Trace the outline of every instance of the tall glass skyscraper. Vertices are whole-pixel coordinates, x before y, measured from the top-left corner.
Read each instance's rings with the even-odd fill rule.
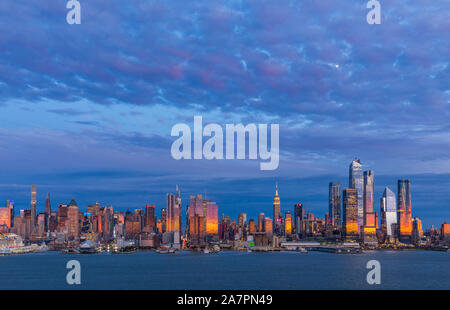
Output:
[[[31,202],[30,206],[31,216],[31,225],[32,229],[34,228],[36,221],[36,215],[37,197],[36,199],[37,194],[36,185],[33,184],[31,190]]]
[[[395,232],[392,225],[397,224],[397,207],[396,198],[394,192],[388,187],[386,187],[383,193],[383,195],[380,201],[381,225],[382,230],[386,232],[387,236],[391,238],[395,236]]]
[[[364,217],[363,188],[364,184],[363,175],[363,170],[362,165],[360,159],[356,158],[351,162],[349,169],[349,188],[357,189],[357,201],[358,209],[357,207],[358,219],[358,232],[360,228],[364,223]]]
[[[276,185],[276,189],[275,196],[273,202],[273,220],[274,226],[273,228],[275,233],[278,234],[280,233],[282,221],[282,218],[280,206],[280,200],[278,192],[278,185]]]
[[[341,224],[341,183],[339,182],[330,182],[329,185],[329,210],[330,224],[333,226],[340,226]]]
[[[406,242],[410,242],[412,233],[412,222],[411,199],[411,191],[410,180],[398,180],[398,209],[397,207],[398,215],[398,221],[400,233],[399,234],[399,240]]]
[[[357,190],[353,188],[349,189],[343,189],[343,231],[344,235],[348,238],[358,238],[358,207],[357,194]]]

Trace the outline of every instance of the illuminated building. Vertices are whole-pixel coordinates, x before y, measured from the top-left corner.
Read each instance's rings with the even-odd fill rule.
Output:
[[[50,197],[50,193],[47,193],[46,199],[45,202],[45,231],[47,232],[49,231],[49,227],[51,212],[51,206]]]
[[[209,235],[213,236],[218,237],[218,207],[216,203],[214,202],[207,202],[206,205],[206,234]]]
[[[167,212],[165,208],[162,208],[161,211],[161,228],[160,233],[164,233],[166,231],[167,227]]]
[[[376,221],[377,217],[374,211],[374,176],[373,172],[369,170],[364,172],[364,192],[363,196],[364,208],[364,217],[363,238],[364,243],[377,243],[376,233],[377,225]]]
[[[357,194],[358,192],[356,188],[349,189],[343,189],[343,229],[344,235],[348,238],[358,238],[358,198]]]
[[[287,235],[291,235],[292,233],[292,217],[290,212],[288,210],[285,214],[285,228],[284,228],[286,236]]]
[[[150,232],[154,232],[155,230],[155,219],[156,221],[155,212],[155,206],[154,204],[152,205],[147,204],[145,207],[144,226],[148,228]]]
[[[249,233],[251,233],[251,234],[256,232],[256,228],[254,219],[250,219],[249,222]]]
[[[170,232],[174,232],[174,235],[181,237],[182,230],[181,221],[181,202],[180,191],[177,185],[176,194],[174,195],[170,193],[167,194],[167,210],[166,227],[166,231]],[[181,240],[176,239],[178,240],[174,240],[174,243],[180,243]]]
[[[302,229],[303,223],[304,218],[305,220],[305,210],[301,202],[294,205],[294,218],[295,228],[297,235],[299,235],[303,233],[303,227]]]
[[[363,193],[364,193],[363,189],[364,185],[362,165],[360,159],[354,159],[350,165],[349,170],[349,188],[357,189],[357,193],[358,215],[358,233],[360,228],[364,223],[364,214]]]
[[[273,220],[268,217],[267,216],[264,220],[264,231],[266,235],[271,235],[273,232]]]
[[[5,225],[9,228],[11,228],[11,211],[9,207],[0,207],[0,227],[1,225]]]
[[[417,217],[415,217],[413,221],[412,240],[413,243],[416,244],[422,239],[423,235],[422,221]]]
[[[31,216],[31,226],[33,227],[35,226],[36,218],[36,204],[37,206],[36,193],[37,195],[36,185],[33,184],[31,190],[31,202],[30,206]]]
[[[188,229],[189,233],[189,239],[192,246],[198,246],[203,244],[205,240],[205,236],[204,225],[205,219],[203,209],[203,198],[201,194],[190,197],[190,202],[188,207],[189,225]]]
[[[278,185],[276,185],[276,189],[275,196],[273,202],[273,218],[274,224],[275,222],[274,229],[275,233],[280,233],[282,221],[282,217],[280,207],[280,200],[278,192]]]
[[[329,211],[328,216],[329,214],[330,224],[333,226],[340,226],[341,224],[341,183],[339,182],[330,182],[329,185]]]
[[[15,226],[14,225],[15,211],[14,206],[15,204],[13,200],[7,200],[6,205],[6,207],[10,209],[10,228]]]
[[[265,215],[264,213],[260,213],[258,216],[258,232],[264,232],[264,225]]]
[[[445,222],[444,222],[441,227],[440,235],[441,239],[441,240],[450,245],[450,224],[448,224]]]
[[[245,225],[246,227],[247,219],[247,213],[239,213],[238,218],[238,227],[240,228],[244,228]]]
[[[394,238],[396,234],[394,229],[397,223],[397,204],[395,194],[387,186],[383,193],[383,195],[380,201],[381,226],[382,231],[384,231],[388,238]]]
[[[135,211],[134,213],[127,211],[125,215],[125,236],[130,239],[133,238],[137,238],[139,234],[141,231],[141,224],[142,217],[140,213]]]
[[[74,239],[78,238],[79,234],[79,210],[77,204],[74,199],[72,199],[67,208],[68,233],[68,238],[70,239]]]
[[[411,199],[411,189],[409,180],[398,180],[398,198],[397,200],[398,206],[397,210],[398,214],[397,222],[399,225],[399,241],[407,243],[411,241],[412,231],[412,222]]]

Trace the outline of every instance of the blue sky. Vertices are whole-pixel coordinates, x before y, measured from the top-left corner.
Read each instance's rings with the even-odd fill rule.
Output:
[[[396,191],[396,179],[411,178],[413,194],[413,215],[421,217],[427,227],[449,221],[450,149],[450,36],[449,1],[382,1],[382,24],[375,26],[366,24],[366,1],[327,0],[319,1],[215,1],[145,1],[139,0],[81,1],[82,25],[66,24],[66,1],[34,0],[24,2],[4,0],[0,5],[0,157],[1,167],[0,200],[14,199],[20,208],[29,206],[29,188],[32,183],[38,184],[41,207],[46,192],[51,191],[54,205],[75,198],[81,206],[97,201],[122,209],[142,207],[147,203],[156,203],[158,208],[164,206],[165,194],[180,184],[185,205],[189,195],[204,192],[219,204],[220,211],[235,217],[239,211],[247,211],[251,217],[262,211],[270,215],[275,181],[279,181],[282,209],[291,211],[295,202],[304,202],[309,211],[321,216],[327,211],[328,181],[347,183],[348,165],[355,156],[360,157],[366,169],[375,170],[376,208],[385,185]],[[192,125],[193,115],[202,115],[205,123],[240,123],[263,122],[280,124],[280,167],[275,171],[259,171],[259,163],[254,161],[175,161],[170,157],[171,127],[180,121]]]

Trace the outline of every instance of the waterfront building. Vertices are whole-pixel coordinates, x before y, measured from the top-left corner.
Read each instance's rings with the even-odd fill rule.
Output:
[[[281,211],[280,200],[278,192],[278,186],[276,183],[276,188],[275,195],[273,201],[273,220],[275,225],[274,226],[274,232],[277,234],[279,234],[281,230],[282,218]]]
[[[15,202],[12,200],[7,200],[6,205],[6,207],[10,209],[10,228],[14,227],[15,209]]]
[[[79,236],[79,210],[76,202],[73,198],[72,200],[67,207],[67,215],[68,233],[67,237],[70,239],[77,239]]]
[[[264,213],[260,213],[258,216],[258,232],[264,232],[264,225],[265,215]]]
[[[206,204],[206,235],[214,239],[218,239],[218,233],[219,235],[218,226],[218,207],[216,203],[208,201]]]
[[[329,185],[329,212],[328,212],[330,223],[326,224],[330,224],[335,227],[339,227],[341,224],[341,183],[339,182],[330,182]]]
[[[350,238],[357,238],[359,234],[358,231],[358,194],[357,196],[358,190],[355,188],[343,189],[343,232],[345,237]]]
[[[448,245],[450,245],[450,224],[444,222],[441,227],[440,233],[440,237],[442,241]]]
[[[156,227],[155,205],[154,204],[152,205],[146,204],[145,208],[144,223],[144,228],[145,226],[148,230],[148,232],[154,232]]]
[[[0,226],[4,225],[8,227],[6,228],[11,228],[11,213],[9,208],[5,207],[0,207]]]
[[[48,232],[49,232],[49,226],[51,211],[50,193],[47,193],[46,199],[45,202],[45,231]]]
[[[360,227],[364,225],[364,210],[363,197],[364,193],[363,189],[364,185],[363,174],[363,170],[362,165],[360,159],[356,158],[351,162],[349,169],[349,188],[357,189],[358,220],[358,232],[360,231]]]
[[[362,233],[363,233],[363,242],[366,243],[376,244],[378,242],[376,237],[377,221],[377,217],[374,211],[374,173],[370,170],[364,172],[364,191],[363,195],[364,213],[364,225]]]
[[[290,236],[292,233],[292,217],[290,211],[286,211],[285,214],[284,229],[285,235]]]
[[[273,220],[268,217],[267,216],[264,220],[264,231],[266,235],[272,235],[273,233]]]
[[[36,221],[36,215],[37,197],[36,199],[37,192],[36,185],[33,184],[31,188],[31,201],[30,205],[31,215],[31,226],[34,228]]]
[[[398,206],[397,210],[398,214],[397,221],[399,225],[399,240],[402,242],[407,243],[411,242],[412,230],[411,190],[410,180],[398,180],[398,198],[397,200]]]
[[[396,232],[395,227],[397,223],[397,206],[396,197],[393,191],[388,187],[386,187],[380,200],[380,206],[381,230],[386,234],[388,241],[389,239],[393,240],[396,236]]]
[[[301,235],[303,232],[302,225],[303,227],[303,221],[305,218],[305,208],[304,208],[302,203],[298,203],[294,205],[294,222],[295,230],[297,235]]]
[[[254,234],[256,232],[256,228],[255,221],[254,219],[250,219],[249,222],[249,232],[250,234]]]
[[[413,220],[412,240],[412,243],[415,244],[419,243],[421,240],[423,236],[423,233],[422,222],[419,217],[415,217]]]
[[[182,227],[181,222],[181,201],[180,192],[178,186],[177,186],[175,195],[170,193],[167,194],[167,208],[166,231],[177,231],[177,236],[181,236]]]
[[[201,194],[196,195],[198,196],[190,196],[190,202],[188,208],[189,222],[188,235],[190,242],[191,246],[200,246],[204,244],[205,240],[205,235],[204,224],[205,220],[203,206],[203,198]]]

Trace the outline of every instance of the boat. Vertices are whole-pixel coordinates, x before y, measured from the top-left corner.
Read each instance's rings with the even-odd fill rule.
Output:
[[[308,252],[305,248],[301,247],[298,247],[297,250],[297,252],[305,253],[309,253]]]
[[[44,242],[43,244],[37,247],[34,252],[41,253],[41,252],[45,252],[49,250],[49,248]]]
[[[82,254],[93,254],[97,253],[97,249],[96,247],[91,240],[87,240],[81,244],[79,248],[79,253]]]

